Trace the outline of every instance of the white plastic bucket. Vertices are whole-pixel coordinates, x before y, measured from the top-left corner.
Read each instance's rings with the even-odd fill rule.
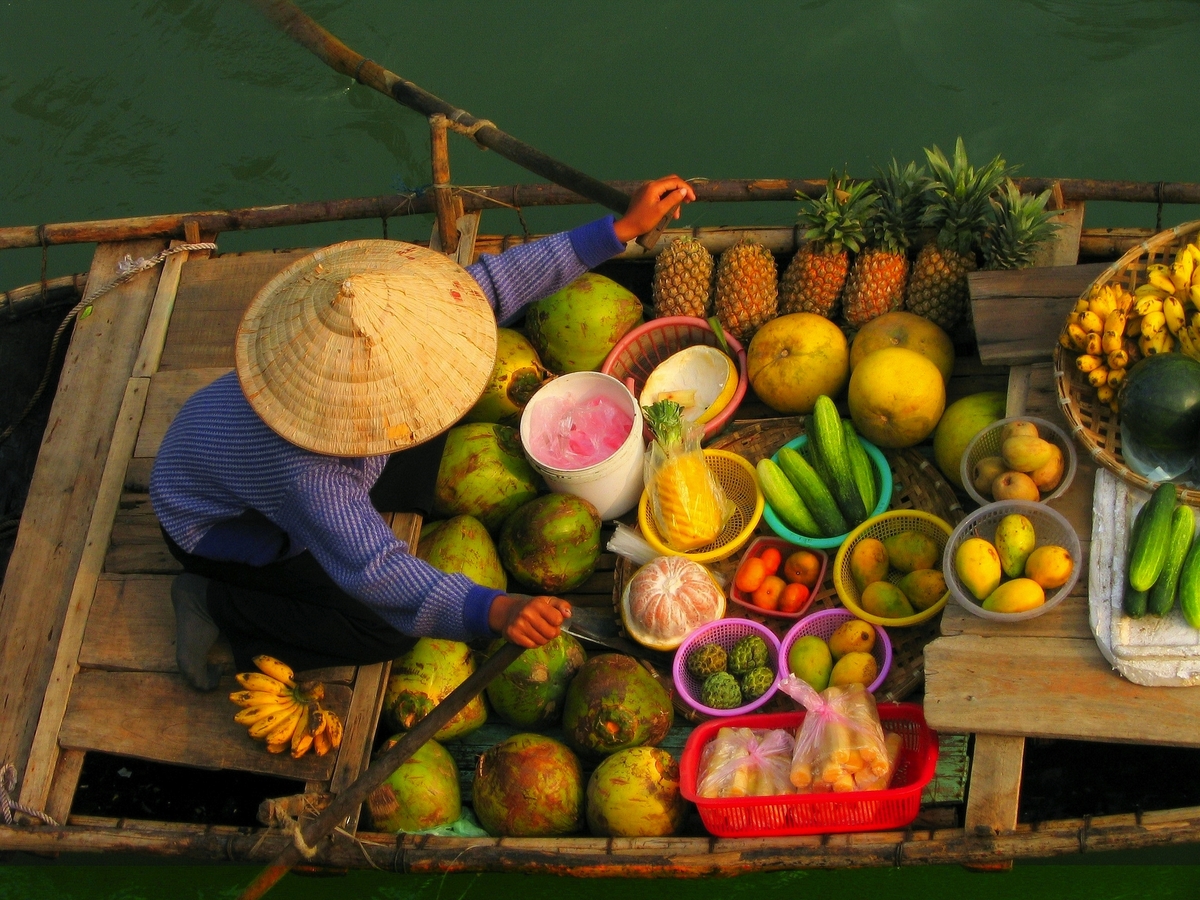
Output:
[[[573,494],[589,501],[596,507],[602,520],[619,517],[635,507],[643,491],[643,471],[644,453],[642,413],[636,399],[626,386],[610,375],[592,371],[582,371],[559,376],[540,388],[528,402],[521,417],[520,434],[525,453],[532,466],[541,474],[552,492]],[[530,450],[533,445],[530,427],[535,417],[537,406],[559,398],[568,397],[581,404],[598,395],[614,401],[633,415],[633,424],[628,437],[614,453],[600,462],[583,468],[567,470],[554,467],[538,460]]]

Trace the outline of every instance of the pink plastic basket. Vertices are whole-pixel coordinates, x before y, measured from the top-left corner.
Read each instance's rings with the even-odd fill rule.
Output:
[[[857,618],[854,614],[843,608],[834,608],[819,611],[805,617],[797,622],[785,635],[780,648],[780,678],[789,674],[787,660],[793,645],[801,636],[814,635],[827,641],[837,628],[847,621]],[[891,642],[884,628],[875,624],[876,640],[871,652],[878,666],[878,677],[867,687],[867,691],[874,692],[882,685],[890,669],[893,653]]]
[[[886,790],[732,798],[703,798],[696,794],[702,750],[721,727],[745,727],[758,730],[782,728],[796,731],[803,722],[805,711],[753,715],[701,723],[690,734],[680,759],[680,789],[683,796],[696,805],[705,829],[718,837],[763,837],[904,829],[919,813],[922,792],[935,773],[938,755],[938,736],[926,726],[921,705],[905,703],[879,703],[878,710],[883,730],[901,735],[902,747],[890,787]]]
[[[627,333],[614,347],[603,362],[600,371],[625,383],[635,397],[639,398],[646,381],[655,368],[675,353],[690,346],[701,345],[720,347],[720,342],[713,328],[705,319],[685,316],[655,318]],[[741,343],[722,329],[730,351],[736,358],[739,379],[734,395],[726,407],[704,426],[704,440],[712,439],[731,420],[747,391],[748,377],[746,353]]]
[[[752,711],[762,706],[773,697],[778,687],[779,677],[779,640],[771,630],[762,624],[743,618],[723,618],[699,627],[688,636],[677,650],[673,663],[673,681],[678,692],[687,704],[702,714],[715,717],[728,717]],[[762,696],[747,704],[731,709],[718,709],[706,706],[699,701],[704,681],[687,670],[686,661],[691,651],[702,644],[715,643],[729,652],[740,639],[753,634],[762,637],[768,648],[767,667],[776,671],[776,677],[770,688]]]

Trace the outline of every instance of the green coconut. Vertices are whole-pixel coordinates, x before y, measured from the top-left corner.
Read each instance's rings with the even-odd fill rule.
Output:
[[[588,783],[586,816],[590,832],[597,836],[638,837],[668,836],[676,833],[682,825],[688,807],[680,791],[680,770],[678,764],[668,751],[655,747],[641,746],[620,751],[604,759],[593,772]]]
[[[471,649],[463,642],[421,637],[411,649],[393,661],[383,703],[383,713],[385,720],[393,730],[406,731],[410,729],[476,670]],[[487,712],[483,697],[479,694],[434,735],[435,740],[443,742],[463,736],[479,728],[486,722]]]
[[[568,494],[548,494],[529,501],[518,508],[504,521],[497,544],[500,558],[506,570],[522,585],[535,591],[555,594],[572,590],[582,584],[593,572],[601,554],[601,521],[597,509],[587,500]]]
[[[555,724],[561,719],[563,702],[569,685],[587,658],[584,648],[576,638],[564,632],[539,648],[528,649],[485,689],[493,711],[505,722],[518,728],[538,730]],[[497,639],[488,650],[490,655],[504,642]]]
[[[478,821],[490,835],[526,837],[565,835],[581,830],[584,822],[585,788],[580,761],[566,745],[545,735],[521,733],[508,738],[484,752],[479,758],[473,785],[473,808]]]
[[[536,496],[545,483],[524,456],[518,432],[511,427],[492,423],[469,423],[452,427],[448,433],[435,484],[434,515],[440,519],[465,514],[478,518],[491,533],[495,533],[508,515]]]
[[[373,829],[384,833],[419,832],[454,823],[461,817],[461,799],[457,765],[448,751],[431,739],[397,767],[387,779],[367,797],[367,804]],[[398,735],[385,742],[376,755],[384,753],[400,739]]]
[[[607,277],[589,272],[553,294],[528,306],[525,315],[525,333],[547,367],[556,374],[599,369],[607,355],[624,335],[643,321],[643,306],[636,295]]]
[[[498,328],[496,360],[492,376],[476,404],[462,419],[467,422],[489,422],[514,425],[531,397],[544,384],[554,376],[543,364],[535,348],[521,332],[508,328]]]
[[[563,729],[568,745],[589,758],[603,757],[634,746],[653,746],[662,741],[673,724],[674,712],[669,692],[633,657],[615,653],[606,653],[589,658],[568,687],[563,714]]]
[[[478,584],[500,590],[507,590],[507,575],[500,561],[494,542],[482,522],[472,516],[457,516],[448,520],[428,523],[422,528],[416,555],[444,573],[462,573]]]

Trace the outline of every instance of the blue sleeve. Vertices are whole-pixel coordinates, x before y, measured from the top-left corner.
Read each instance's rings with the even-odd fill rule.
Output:
[[[583,226],[512,248],[498,255],[486,254],[466,269],[480,285],[496,312],[498,320],[502,326],[517,317],[526,305],[554,293],[593,267],[620,253],[625,245],[616,238],[611,215]]]

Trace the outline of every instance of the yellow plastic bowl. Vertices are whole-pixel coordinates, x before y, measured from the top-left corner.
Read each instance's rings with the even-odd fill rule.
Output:
[[[703,564],[719,561],[731,556],[743,547],[754,533],[763,513],[764,497],[759,487],[754,466],[737,453],[705,448],[704,453],[707,464],[735,506],[735,511],[716,540],[695,550],[684,552],[670,548],[656,527],[650,505],[649,491],[643,491],[638,508],[638,521],[643,537],[660,554],[683,556]]]
[[[920,510],[893,510],[868,519],[850,533],[838,551],[833,566],[833,581],[835,589],[845,608],[864,621],[887,627],[902,627],[915,625],[930,619],[944,608],[950,596],[949,589],[930,607],[912,616],[897,618],[884,618],[872,614],[859,607],[860,593],[850,573],[850,555],[856,543],[865,538],[874,538],[881,540],[908,530],[914,530],[929,536],[937,543],[940,559],[953,531],[952,527],[941,518]],[[893,570],[888,579],[896,583],[902,577]]]

